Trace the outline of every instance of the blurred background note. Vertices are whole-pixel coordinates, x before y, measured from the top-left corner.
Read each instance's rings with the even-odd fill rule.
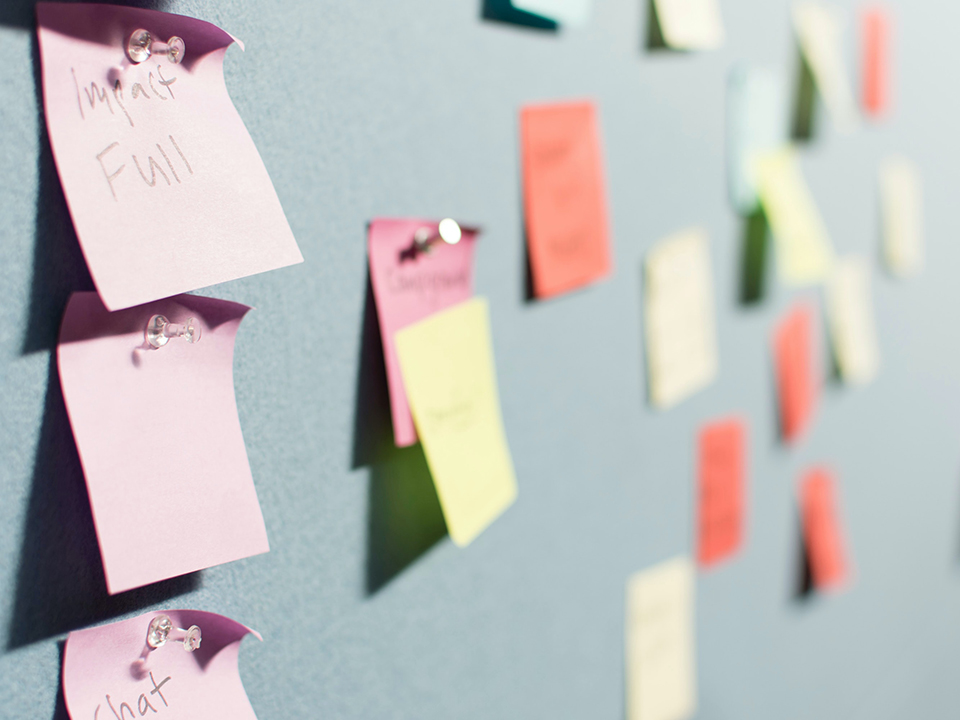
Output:
[[[883,256],[888,270],[896,276],[907,277],[918,274],[922,270],[924,257],[923,217],[922,212],[922,185],[919,169],[911,160],[903,157],[890,157],[883,162],[880,169],[880,194],[882,209],[883,233]]]
[[[746,424],[741,418],[731,417],[705,424],[699,432],[698,463],[698,562],[701,567],[709,567],[734,554],[742,544],[744,532],[746,456]]]
[[[205,718],[212,720],[257,720],[247,696],[239,672],[238,661],[241,642],[248,633],[261,640],[255,631],[222,615],[194,610],[164,610],[101,626],[70,632],[64,647],[62,680],[64,700],[72,720],[130,720],[143,717],[155,717],[182,720]],[[175,628],[186,629],[196,626],[202,635],[199,647],[189,653],[172,637],[151,651],[145,642],[152,621],[164,615]]]
[[[437,228],[437,221],[412,219],[375,219],[369,224],[368,245],[371,281],[376,302],[385,360],[395,441],[398,447],[410,446],[418,440],[408,402],[394,340],[396,331],[441,310],[469,299],[473,294],[473,259],[476,232],[464,229],[463,235],[456,244],[436,243],[426,251],[417,249],[414,238],[416,232],[424,228]]]
[[[775,240],[778,273],[782,281],[790,285],[802,285],[822,282],[829,276],[833,261],[833,250],[827,230],[801,172],[797,151],[788,145],[779,150],[754,156],[755,169],[762,206]]]
[[[563,26],[577,26],[585,24],[589,18],[591,13],[592,0],[511,0],[512,4],[516,9],[553,20]]]
[[[627,720],[684,720],[693,716],[697,706],[694,613],[695,576],[693,563],[688,557],[680,556],[633,575],[628,581],[626,604],[626,672]]]
[[[538,298],[548,298],[580,287],[607,275],[611,270],[610,247],[602,161],[596,112],[591,102],[525,106],[520,113],[520,132],[525,220],[533,294]]]
[[[836,481],[832,473],[824,468],[814,468],[803,477],[800,487],[800,498],[803,536],[813,584],[818,590],[829,590],[840,589],[850,579],[850,565],[837,507]]]
[[[889,110],[890,102],[891,64],[890,30],[891,24],[889,14],[883,7],[876,6],[865,9],[861,15],[862,31],[862,102],[865,111],[875,118],[882,116]]]
[[[235,336],[248,306],[222,300],[184,295],[110,314],[95,292],[74,293],[66,307],[58,349],[58,363],[63,394],[86,480],[108,589],[111,594],[269,551],[266,531],[252,478],[235,402],[232,366]],[[193,317],[202,330],[194,345],[177,338],[157,350],[145,343],[145,328],[156,313],[178,324]]]
[[[781,435],[788,442],[796,441],[805,431],[809,425],[819,396],[820,378],[814,364],[814,331],[815,321],[813,305],[807,302],[797,302],[780,322],[774,333],[775,370],[779,404]]]
[[[457,545],[466,546],[512,504],[517,493],[514,469],[502,422],[486,299],[474,298],[396,332],[396,345],[410,406],[437,491],[450,536]]]
[[[870,264],[864,257],[851,256],[838,259],[831,279],[827,285],[826,302],[828,319],[835,360],[841,377],[845,382],[853,384],[867,384],[875,379],[879,368],[879,353],[870,283]]]
[[[38,3],[37,10],[44,104],[51,146],[77,235],[96,287],[108,309],[117,310],[234,279],[302,262],[302,257],[261,157],[228,95],[222,72],[223,57],[235,38],[215,26],[196,19],[154,11],[109,5]],[[127,40],[135,28],[144,28],[157,38],[181,37],[186,44],[181,63],[171,63],[168,56],[157,55],[137,65],[127,58]]]
[[[662,241],[648,253],[645,263],[644,303],[650,400],[655,407],[669,408],[711,383],[718,373],[718,361],[714,302],[710,260],[705,231],[692,228]]]
[[[719,48],[724,42],[724,31],[718,0],[653,0],[656,18],[663,41],[667,47],[679,50],[709,50]]]

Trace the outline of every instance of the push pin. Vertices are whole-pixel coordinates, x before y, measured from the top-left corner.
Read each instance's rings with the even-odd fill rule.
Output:
[[[433,244],[441,240],[447,244],[454,245],[458,243],[462,237],[462,230],[460,225],[454,220],[450,218],[446,218],[441,220],[436,228],[428,226],[419,228],[414,234],[414,243],[419,252],[428,252]]]
[[[199,626],[193,625],[186,630],[174,627],[171,619],[165,615],[159,615],[150,621],[146,638],[146,643],[150,651],[160,648],[169,640],[182,642],[183,649],[188,652],[193,652],[200,648],[202,637]]]
[[[193,344],[199,341],[201,336],[201,329],[194,318],[189,318],[182,324],[169,322],[164,315],[155,315],[150,318],[145,330],[145,339],[148,345],[155,349],[165,346],[171,338],[182,337],[189,343]]]
[[[127,55],[133,63],[138,64],[147,60],[153,55],[165,55],[170,63],[175,64],[182,62],[185,51],[185,43],[183,39],[177,36],[173,36],[165,44],[155,40],[149,31],[142,29],[137,29],[130,36],[127,47]]]

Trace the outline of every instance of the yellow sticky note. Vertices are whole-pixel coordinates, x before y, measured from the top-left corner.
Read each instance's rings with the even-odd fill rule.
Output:
[[[780,278],[790,285],[802,285],[820,282],[827,279],[831,270],[834,254],[826,228],[801,172],[796,149],[786,146],[778,150],[755,156],[755,172],[761,204],[776,241],[776,250]]]
[[[718,0],[654,0],[657,17],[665,44],[672,48],[682,50],[706,50],[720,47],[724,39],[724,32]]]
[[[706,233],[698,229],[690,229],[664,240],[648,253],[645,264],[644,306],[650,398],[653,405],[663,408],[672,406],[709,384],[717,376],[718,360],[713,292]]]
[[[923,259],[922,187],[919,171],[913,162],[904,157],[889,157],[882,163],[880,171],[880,184],[883,225],[883,254],[886,266],[894,275],[905,276],[915,275],[922,269]]]
[[[793,21],[801,50],[822,98],[838,128],[843,131],[854,130],[858,123],[857,108],[844,60],[842,40],[843,22],[836,8],[813,1],[799,2],[793,7]]]
[[[626,606],[626,668],[627,720],[685,720],[694,714],[697,705],[694,627],[694,566],[689,557],[679,556],[634,575],[628,580]]]
[[[395,340],[403,378],[414,421],[433,477],[450,536],[457,545],[465,546],[491,524],[515,499],[517,492],[514,470],[502,422],[486,300],[476,297],[396,332]]]
[[[827,311],[831,338],[838,367],[843,381],[853,384],[867,384],[876,377],[879,367],[879,354],[870,289],[870,265],[864,257],[850,256],[839,259],[827,287]]]

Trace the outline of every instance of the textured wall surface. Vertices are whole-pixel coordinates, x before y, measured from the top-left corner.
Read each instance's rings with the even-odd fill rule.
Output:
[[[799,447],[787,450],[777,443],[768,336],[775,320],[795,295],[773,285],[760,306],[738,304],[742,224],[726,202],[723,147],[726,73],[738,61],[778,68],[792,83],[798,71],[787,0],[721,0],[728,39],[719,53],[675,54],[646,49],[648,7],[639,0],[596,0],[593,21],[583,29],[556,32],[485,20],[481,0],[155,0],[152,6],[213,21],[246,42],[226,55],[226,84],[265,161],[307,262],[202,291],[256,306],[240,328],[235,364],[237,402],[272,552],[112,598],[106,596],[88,503],[51,353],[67,295],[91,286],[57,179],[40,110],[32,0],[0,2],[0,641],[0,717],[47,718],[58,714],[60,643],[69,630],[162,607],[189,607],[223,613],[260,630],[265,642],[245,641],[240,671],[259,718],[623,718],[623,587],[627,574],[692,547],[694,433],[702,420],[738,410],[751,426],[748,543],[738,559],[697,579],[700,719],[953,718],[960,712],[960,536],[958,530],[960,463],[960,236],[955,42],[960,8],[942,0],[897,0],[895,112],[885,121],[839,137],[823,117],[802,164],[839,251],[878,255],[877,163],[888,151],[906,152],[920,164],[925,179],[928,264],[921,278],[903,284],[878,272],[874,287],[883,365],[879,381],[860,391],[828,381],[813,430]],[[504,416],[521,490],[515,506],[467,549],[456,549],[446,535],[420,449],[391,450],[383,371],[367,285],[364,223],[374,215],[454,217],[484,225],[476,260],[476,291],[489,298]],[[517,143],[517,108],[526,101],[591,96],[600,106],[616,269],[611,280],[547,303],[527,303]],[[645,402],[639,271],[643,254],[661,237],[695,223],[711,232],[722,368],[717,383],[671,412],[653,412]],[[836,466],[856,575],[854,587],[838,597],[799,599],[795,482],[804,465],[822,460]],[[858,69],[853,33],[847,36],[851,70]],[[131,232],[157,231],[148,220]]]

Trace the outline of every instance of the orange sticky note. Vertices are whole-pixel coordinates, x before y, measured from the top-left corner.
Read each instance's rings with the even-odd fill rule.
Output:
[[[880,116],[887,111],[889,103],[889,19],[887,14],[882,8],[874,7],[865,11],[862,16],[863,48],[863,77],[862,100],[865,111],[874,116]]]
[[[551,297],[580,287],[609,274],[611,263],[601,154],[595,107],[589,102],[529,106],[521,109],[520,126],[524,203],[528,248],[534,295],[539,298]]]
[[[698,563],[704,567],[710,566],[731,555],[740,547],[743,536],[744,496],[746,425],[740,418],[732,417],[706,424],[701,430],[699,437],[699,475]]]
[[[850,569],[846,547],[840,524],[836,498],[836,482],[831,472],[824,468],[813,468],[802,478],[800,489],[800,500],[803,536],[813,583],[817,589],[837,589],[848,580]]]
[[[814,307],[808,303],[798,303],[779,324],[775,331],[774,346],[777,385],[779,400],[782,437],[788,441],[795,441],[807,427],[814,410],[818,393],[813,357]]]

